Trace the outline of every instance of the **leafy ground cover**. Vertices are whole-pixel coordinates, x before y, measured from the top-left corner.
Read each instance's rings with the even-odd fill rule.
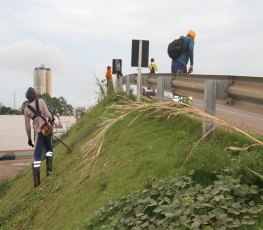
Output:
[[[152,199],[151,194],[158,190],[159,186],[163,186],[169,189],[178,178],[178,183],[183,183],[177,176],[186,176],[190,170],[194,170],[191,176],[183,177],[187,184],[180,194],[188,194],[189,199],[186,213],[193,209],[194,217],[190,215],[184,215],[187,220],[179,223],[188,228],[215,227],[217,222],[212,216],[207,223],[214,223],[209,225],[197,221],[208,215],[206,211],[211,211],[227,197],[231,202],[240,204],[240,211],[246,207],[248,211],[244,215],[246,222],[239,219],[240,225],[252,225],[252,229],[260,219],[250,215],[250,211],[254,207],[254,215],[261,216],[261,202],[260,195],[262,183],[260,177],[263,173],[262,148],[259,146],[240,153],[233,152],[225,147],[234,146],[242,148],[252,145],[256,141],[243,134],[217,129],[214,135],[208,138],[202,139],[202,122],[191,115],[184,114],[182,107],[177,114],[160,116],[166,110],[150,107],[148,102],[140,106],[148,109],[138,109],[133,103],[125,102],[115,98],[106,98],[80,119],[63,138],[64,142],[71,147],[72,151],[67,150],[64,146],[58,143],[54,152],[54,171],[50,178],[45,178],[45,169],[41,165],[41,184],[37,189],[33,189],[31,169],[29,168],[11,180],[0,182],[0,229],[101,229],[103,225],[108,229],[116,224],[123,224],[118,217],[117,210],[121,210],[131,222],[136,220],[140,205],[140,201],[129,217],[117,203],[121,203],[133,196],[133,191],[139,191],[135,197],[139,199]],[[164,195],[158,194],[158,206],[154,206],[151,200],[147,201],[145,205],[151,205],[151,215],[162,223],[167,218],[171,221],[167,224],[172,226],[174,217],[166,216],[166,205],[177,204],[182,212],[185,199],[175,199],[169,194],[170,204]],[[218,183],[233,183],[232,191],[238,191],[238,186],[251,195],[246,199],[242,196],[238,197],[217,188]],[[197,207],[190,207],[198,196],[207,198],[206,204],[215,206],[204,208],[194,203]],[[238,225],[235,214],[220,213],[221,217],[227,217],[229,223],[234,227]],[[102,211],[112,201],[112,209],[117,209],[109,216],[113,219],[106,222],[104,217],[110,215]],[[214,200],[215,196],[209,198],[209,185],[212,190],[218,190],[218,201]],[[223,173],[231,174],[230,182],[217,177]],[[131,110],[124,110],[120,105],[130,106]],[[227,206],[222,210],[231,210],[231,206]],[[96,211],[100,214],[101,219],[97,219]],[[161,179],[165,181],[163,185],[158,183]],[[146,218],[149,225],[153,223]],[[141,225],[148,224],[142,221]],[[166,199],[160,204],[162,198]],[[226,226],[225,221],[221,227]]]
[[[245,226],[254,225],[259,214],[263,209],[263,205],[260,205],[255,202],[262,192],[257,186],[249,186],[245,184],[240,184],[239,180],[229,176],[218,175],[216,180],[211,185],[204,187],[199,184],[195,184],[189,176],[185,176],[177,177],[168,182],[162,181],[153,185],[149,188],[132,194],[117,201],[110,201],[97,212],[97,218],[94,218],[87,226],[88,229],[93,229],[98,224],[100,229],[195,229],[236,229]]]

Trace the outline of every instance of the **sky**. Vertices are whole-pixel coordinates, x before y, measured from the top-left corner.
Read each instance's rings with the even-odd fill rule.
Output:
[[[213,74],[249,76],[263,77],[263,0],[190,0],[186,1],[168,0],[40,0],[0,0],[0,80],[0,103],[5,106],[19,108],[25,100],[25,93],[28,87],[34,85],[33,78],[34,68],[43,64],[52,70],[53,82],[53,97],[63,96],[73,107],[88,107],[94,105],[98,97],[98,89],[95,78],[104,79],[107,65],[112,65],[112,59],[122,59],[122,69],[124,75],[137,72],[137,67],[131,67],[131,48],[133,39],[149,40],[149,59],[153,57],[159,68],[159,73],[170,73],[171,60],[167,53],[167,45],[176,38],[186,34],[189,29],[195,30],[196,34],[194,52],[194,74]],[[142,68],[143,73],[149,73],[148,68]]]

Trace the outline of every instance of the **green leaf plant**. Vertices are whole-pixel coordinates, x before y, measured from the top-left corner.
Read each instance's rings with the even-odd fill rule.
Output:
[[[96,212],[96,217],[90,220],[86,227],[89,229],[96,229],[97,226],[100,229],[191,229],[232,229],[255,224],[259,213],[263,211],[263,206],[257,198],[262,195],[262,190],[255,186],[251,186],[244,184],[240,184],[240,180],[229,176],[218,175],[216,181],[212,184],[206,187],[194,183],[191,177],[185,176],[177,177],[170,182],[164,181],[152,185],[152,187],[144,190],[135,192],[117,201],[110,201],[104,206]]]

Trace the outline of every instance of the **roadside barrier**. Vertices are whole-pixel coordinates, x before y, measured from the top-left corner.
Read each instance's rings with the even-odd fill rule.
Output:
[[[169,92],[178,95],[196,98],[204,100],[204,104],[211,104],[212,102],[224,104],[249,111],[255,112],[263,114],[263,77],[236,76],[230,75],[219,75],[181,74],[160,73],[156,74],[141,74],[142,87],[149,87],[157,89],[157,101],[160,102],[164,100],[164,92]],[[130,94],[130,85],[137,85],[137,74],[130,74],[121,78],[121,85],[126,85],[126,93]],[[215,108],[215,104],[209,107]],[[212,86],[213,90],[210,90]]]
[[[157,89],[157,102],[164,102],[165,92],[169,92],[175,95],[197,98],[203,100],[204,104],[204,111],[213,115],[216,113],[216,104],[219,103],[249,111],[263,114],[263,78],[261,77],[238,76],[228,75],[215,75],[181,74],[159,73],[157,74],[140,74],[140,77],[138,78],[138,74],[132,74],[121,77],[117,80],[117,90],[122,90],[124,85],[126,85],[126,94],[130,94],[131,90],[131,85],[137,85],[137,77],[141,82],[140,86]],[[208,121],[203,121],[203,135],[207,134],[213,127],[212,123]],[[137,100],[140,101],[142,90],[142,88],[139,93],[137,89]]]

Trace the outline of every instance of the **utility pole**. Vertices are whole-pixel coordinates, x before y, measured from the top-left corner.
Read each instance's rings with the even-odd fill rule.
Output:
[[[14,104],[13,109],[16,109],[16,92],[14,92]]]

